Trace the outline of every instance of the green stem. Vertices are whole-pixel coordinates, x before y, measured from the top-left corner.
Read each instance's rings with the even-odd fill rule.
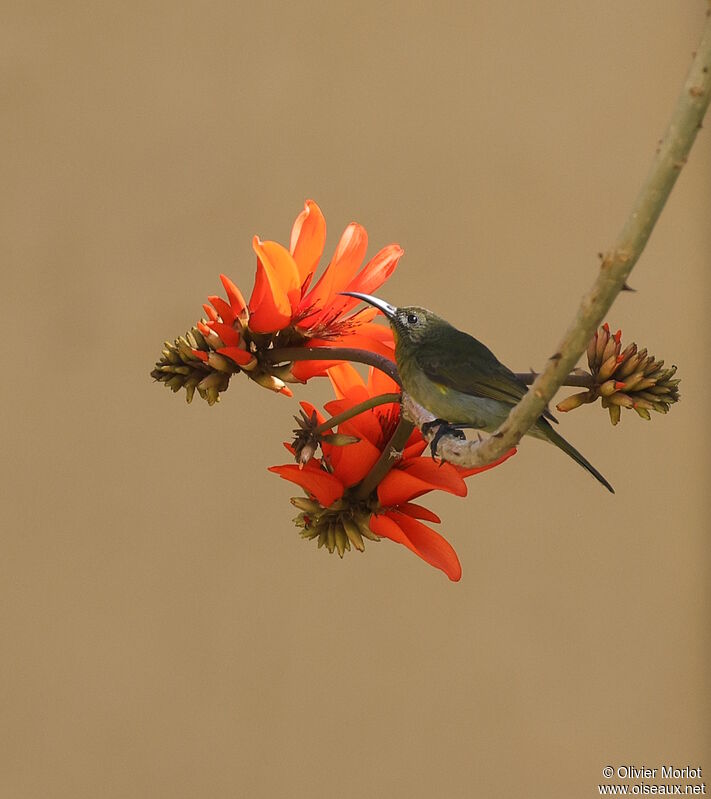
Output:
[[[397,454],[401,452],[413,431],[415,426],[401,415],[397,426],[387,445],[374,465],[357,488],[355,494],[356,499],[366,499],[372,492],[396,463],[398,459]]]
[[[391,377],[400,386],[401,382],[395,362],[386,357],[370,351],[356,348],[338,347],[287,347],[276,349],[268,350],[260,354],[263,359],[273,364],[307,360],[318,361],[345,360],[357,362],[373,366]]]
[[[397,393],[387,393],[372,397],[367,400],[357,404],[345,411],[330,418],[315,428],[313,432],[318,435],[323,433],[360,414],[378,406],[391,403],[399,403],[401,394]]]

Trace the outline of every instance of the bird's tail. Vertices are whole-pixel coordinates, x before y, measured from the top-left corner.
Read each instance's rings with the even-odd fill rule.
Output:
[[[545,428],[541,430],[544,436],[552,443],[561,449],[595,477],[600,483],[608,489],[611,493],[616,493],[610,484],[594,466],[577,450],[552,427],[546,423]]]

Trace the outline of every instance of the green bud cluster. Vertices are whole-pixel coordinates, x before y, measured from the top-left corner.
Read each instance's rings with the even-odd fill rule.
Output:
[[[634,342],[621,352],[621,330],[612,335],[607,323],[598,330],[588,346],[587,355],[592,386],[586,391],[571,395],[556,406],[559,411],[565,412],[600,399],[603,407],[608,409],[611,422],[614,426],[619,422],[622,408],[634,410],[644,420],[651,420],[650,411],[665,414],[669,411],[671,405],[679,400],[679,379],[674,379],[677,367],[664,368],[664,361],[657,361],[654,356],[648,355],[647,349],[639,350]]]
[[[317,541],[318,548],[326,548],[331,554],[336,550],[341,558],[353,547],[362,552],[365,548],[364,538],[373,541],[380,541],[380,537],[373,533],[369,525],[369,519],[372,511],[362,504],[352,505],[345,499],[338,500],[326,509],[315,500],[305,497],[293,497],[290,502],[301,511],[293,520],[303,538]]]
[[[156,380],[163,383],[175,392],[185,387],[187,403],[191,402],[196,391],[200,397],[212,405],[219,401],[221,393],[228,388],[230,379],[235,373],[242,372],[259,385],[276,392],[287,392],[286,382],[301,382],[292,376],[292,363],[276,364],[262,363],[256,356],[260,344],[267,350],[271,345],[272,339],[279,339],[279,333],[272,337],[258,336],[240,328],[244,341],[254,342],[250,349],[251,360],[239,364],[217,351],[226,346],[215,332],[205,327],[205,319],[200,324],[202,331],[196,326],[172,342],[166,341],[160,358],[150,375]],[[206,354],[203,359],[195,352]]]
[[[175,393],[184,387],[186,394],[186,401],[190,404],[196,391],[200,397],[212,405],[219,400],[219,394],[227,389],[231,375],[240,369],[237,365],[215,353],[197,327],[193,327],[185,335],[177,338],[172,342],[166,341],[160,358],[150,375],[156,380],[163,383]],[[193,350],[204,352],[209,356],[207,362],[202,361]],[[219,363],[214,362],[216,357],[221,359]]]

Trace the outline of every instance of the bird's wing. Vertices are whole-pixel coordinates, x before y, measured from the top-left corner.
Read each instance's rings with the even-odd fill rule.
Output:
[[[528,386],[503,364],[496,357],[488,348],[476,339],[460,331],[455,331],[460,335],[446,347],[425,345],[418,349],[415,356],[418,364],[429,379],[436,383],[466,394],[500,401],[512,405],[516,405],[528,391]],[[548,420],[557,421],[547,409],[542,413]]]

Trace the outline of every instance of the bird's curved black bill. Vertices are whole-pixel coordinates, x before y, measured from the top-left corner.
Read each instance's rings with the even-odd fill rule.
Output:
[[[377,297],[370,295],[354,292],[349,292],[340,292],[340,294],[358,299],[380,310],[387,318],[392,319],[396,318],[397,308]]]

